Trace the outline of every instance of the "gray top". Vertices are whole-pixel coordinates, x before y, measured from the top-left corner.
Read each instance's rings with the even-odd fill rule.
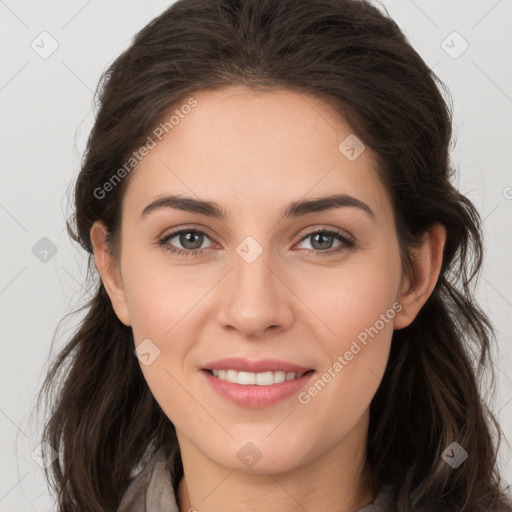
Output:
[[[170,471],[167,465],[167,460],[162,447],[155,454],[144,469],[131,480],[130,484],[123,497],[117,512],[179,512],[179,510],[174,493],[172,484]],[[390,487],[383,486],[374,500],[362,508],[357,512],[385,512],[387,503],[390,497]]]

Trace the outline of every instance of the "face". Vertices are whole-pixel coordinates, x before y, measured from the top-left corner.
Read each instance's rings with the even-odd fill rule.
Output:
[[[142,343],[141,369],[152,393],[177,430],[180,442],[213,462],[232,469],[257,472],[291,470],[336,450],[350,439],[363,439],[368,426],[368,409],[386,367],[393,329],[402,321],[402,268],[390,199],[375,170],[375,154],[348,141],[338,147],[353,131],[324,101],[286,91],[258,93],[238,86],[218,91],[206,91],[193,95],[198,104],[155,146],[134,171],[122,202],[121,252],[116,263],[117,279],[103,275],[118,318],[132,327],[136,346]],[[169,199],[170,195],[215,203],[220,215],[211,215],[214,208],[190,211]],[[341,196],[335,204],[315,203],[310,202],[334,194]]]

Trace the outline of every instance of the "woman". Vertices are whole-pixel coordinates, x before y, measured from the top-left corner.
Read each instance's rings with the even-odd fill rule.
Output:
[[[49,372],[43,390],[49,394],[65,365],[69,365],[42,439],[62,455],[51,467],[60,511],[216,510],[465,511],[510,510],[496,464],[498,425],[478,393],[478,378],[488,359],[493,328],[472,297],[471,284],[481,265],[482,247],[479,216],[471,202],[452,187],[449,154],[452,116],[437,86],[438,79],[409,44],[395,23],[370,4],[359,0],[180,0],[143,29],[103,77],[97,117],[75,189],[76,225],[69,224],[70,234],[90,255],[98,274],[96,291],[83,322]]]

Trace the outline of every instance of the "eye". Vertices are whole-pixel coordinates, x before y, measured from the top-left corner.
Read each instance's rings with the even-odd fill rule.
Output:
[[[184,228],[173,232],[160,239],[156,244],[165,250],[180,257],[199,256],[203,254],[206,249],[210,249],[213,245],[202,247],[205,239],[210,240],[209,234],[201,230],[189,228]],[[307,234],[298,242],[301,243],[310,238],[312,249],[304,249],[309,253],[316,257],[326,257],[345,250],[354,248],[356,244],[351,238],[339,232],[323,229],[318,229]],[[339,245],[332,248],[332,245],[335,240],[339,240]]]
[[[355,247],[355,242],[340,232],[322,229],[318,229],[305,235],[300,242],[311,239],[310,245],[312,246],[312,249],[306,249],[309,253],[313,253],[315,257],[319,257],[331,255],[347,249],[351,249]],[[338,246],[332,247],[334,240],[338,240],[340,242]]]
[[[209,237],[206,232],[196,229],[186,228],[170,233],[158,241],[158,245],[162,247],[163,249],[179,256],[198,256],[204,253],[204,248],[200,248],[204,242],[204,239]],[[174,246],[179,243],[183,248]],[[211,245],[206,248],[212,247]],[[176,240],[172,242],[175,238]]]

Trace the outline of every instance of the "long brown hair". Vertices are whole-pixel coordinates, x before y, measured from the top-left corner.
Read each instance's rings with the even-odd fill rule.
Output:
[[[285,89],[321,98],[336,108],[356,135],[377,154],[379,172],[392,200],[405,269],[410,268],[410,251],[430,225],[438,221],[448,229],[441,275],[429,300],[410,326],[393,334],[390,358],[381,384],[371,404],[366,469],[371,482],[392,484],[396,490],[393,510],[456,510],[466,512],[488,511],[506,501],[496,463],[500,436],[499,426],[483,399],[478,385],[485,369],[493,380],[490,350],[494,336],[489,320],[474,301],[474,283],[482,262],[481,222],[475,207],[450,184],[454,170],[449,158],[452,124],[448,90],[408,42],[396,23],[372,4],[358,0],[179,0],[144,28],[102,76],[97,93],[98,109],[74,192],[74,215],[68,222],[68,232],[89,254],[89,277],[94,297],[81,308],[86,313],[76,332],[54,360],[40,392],[52,405],[42,438],[60,454],[46,472],[57,494],[59,512],[116,510],[133,469],[162,446],[170,447],[174,488],[184,474],[175,429],[152,396],[135,356],[132,331],[118,320],[93,264],[90,228],[97,219],[106,224],[114,252],[121,219],[121,200],[132,175],[130,168],[106,189],[105,184],[122,168],[167,113],[185,103],[195,92],[238,84],[260,90]],[[442,452],[454,441],[469,452],[469,458],[455,471],[442,459]]]

